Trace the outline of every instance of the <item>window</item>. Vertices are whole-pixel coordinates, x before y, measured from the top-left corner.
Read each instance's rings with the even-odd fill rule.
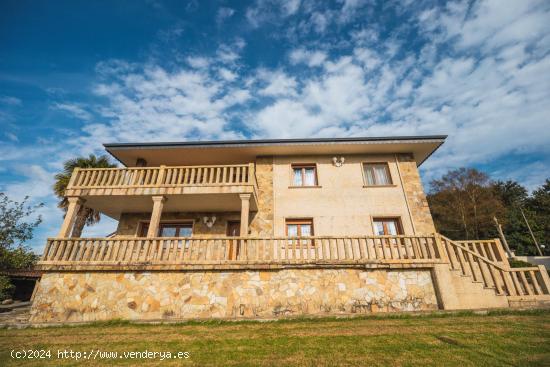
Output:
[[[316,166],[313,164],[309,164],[307,165],[292,165],[292,173],[293,171],[292,184],[294,186],[317,186],[317,181]]]
[[[313,223],[312,219],[286,219],[286,231],[288,237],[302,237],[313,236]]]
[[[375,235],[398,235],[402,234],[402,230],[399,218],[373,218],[374,229]]]
[[[392,181],[390,173],[388,163],[364,163],[363,165],[365,181],[367,186],[376,186],[391,185]]]
[[[192,229],[193,227],[192,223],[161,223],[159,226],[159,237],[191,237],[192,233]],[[149,227],[149,223],[144,223],[141,228],[141,237],[146,237]]]

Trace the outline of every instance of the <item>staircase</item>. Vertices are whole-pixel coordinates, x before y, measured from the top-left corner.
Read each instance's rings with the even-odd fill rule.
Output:
[[[448,262],[436,267],[436,278],[440,287],[442,300],[445,309],[466,309],[525,306],[550,305],[550,281],[545,266],[522,268],[511,268],[498,240],[492,241],[454,241],[440,235],[441,244]]]

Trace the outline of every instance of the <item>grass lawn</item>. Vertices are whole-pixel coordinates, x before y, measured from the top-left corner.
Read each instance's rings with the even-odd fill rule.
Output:
[[[77,326],[20,329],[0,329],[0,366],[84,365],[91,366],[108,364],[127,365],[175,365],[204,366],[364,366],[550,366],[550,310],[540,311],[516,311],[491,313],[487,315],[463,314],[400,315],[343,319],[302,319],[267,322],[198,322],[158,325],[116,322]],[[123,352],[140,351],[189,352],[189,359],[135,359],[57,360],[57,349],[83,352],[94,350]],[[52,354],[51,359],[12,359],[9,352],[13,349],[49,349]]]

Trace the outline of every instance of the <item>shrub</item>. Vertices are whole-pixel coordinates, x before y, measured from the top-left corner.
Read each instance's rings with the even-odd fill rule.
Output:
[[[0,301],[2,301],[9,298],[13,295],[14,287],[11,283],[8,277],[4,276],[0,276]]]

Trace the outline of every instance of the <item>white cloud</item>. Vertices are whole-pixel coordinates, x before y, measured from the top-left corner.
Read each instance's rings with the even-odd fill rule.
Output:
[[[240,57],[240,53],[246,45],[246,43],[243,39],[239,38],[230,44],[222,44],[218,49],[216,54],[217,56],[217,60],[222,63],[229,64],[234,64]]]
[[[193,56],[189,56],[186,60],[189,65],[193,68],[199,69],[203,69],[208,67],[210,63],[209,59],[205,57]]]
[[[234,15],[235,11],[234,9],[227,7],[220,7],[218,10],[216,17],[216,22],[219,24],[223,23],[226,20],[230,18]]]
[[[301,1],[299,0],[256,0],[255,3],[246,10],[246,17],[249,23],[254,27],[260,26],[263,22],[276,21],[280,18],[284,19],[297,13],[300,7]]]
[[[229,82],[235,81],[237,79],[238,75],[230,70],[226,68],[220,68],[218,72],[223,79]]]
[[[293,96],[296,94],[297,83],[294,77],[287,76],[287,74],[280,70],[273,71],[264,69],[260,69],[258,72],[257,77],[260,81],[264,82],[266,84],[259,90],[259,94],[272,97]]]
[[[2,104],[14,106],[18,106],[22,104],[22,101],[18,98],[11,96],[0,96],[0,104]]]
[[[53,109],[55,109],[67,112],[77,118],[83,120],[90,120],[92,116],[84,107],[78,104],[72,103],[56,103],[50,107]]]
[[[303,48],[299,48],[291,51],[289,57],[291,64],[298,64],[303,63],[311,67],[321,66],[327,58],[327,54],[325,52],[317,50],[315,51],[310,51]]]

